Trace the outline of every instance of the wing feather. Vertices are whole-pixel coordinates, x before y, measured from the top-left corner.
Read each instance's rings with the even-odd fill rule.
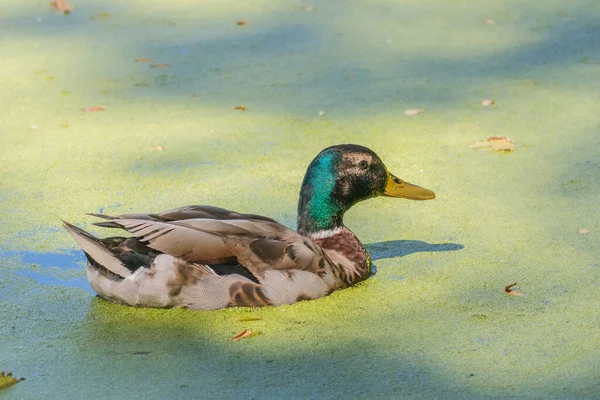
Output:
[[[148,247],[176,257],[180,257],[187,261],[200,263],[204,260],[226,258],[233,255],[229,249],[224,244],[222,237],[216,234],[209,232],[201,231],[192,227],[177,225],[170,223],[129,219],[119,219],[113,221],[130,232],[142,242],[147,242]]]

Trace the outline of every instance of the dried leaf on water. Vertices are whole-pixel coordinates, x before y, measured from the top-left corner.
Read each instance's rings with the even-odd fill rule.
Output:
[[[485,99],[480,102],[480,103],[482,106],[487,107],[494,104],[494,100],[489,99]]]
[[[245,105],[243,104],[240,105],[235,107],[235,110],[245,111],[246,109]]]
[[[501,151],[510,151],[516,149],[516,143],[510,139],[504,136],[498,137],[492,136],[494,137],[488,137],[487,141],[491,144],[492,150]]]
[[[254,316],[245,316],[240,318],[239,317],[238,321],[243,322],[251,321],[255,321],[262,320],[262,317]]]
[[[0,372],[0,389],[3,389],[11,386],[21,381],[25,380],[25,378],[14,378],[11,372],[5,375],[5,371],[1,371],[3,372]]]
[[[74,9],[66,0],[55,0],[50,3],[51,8],[56,12],[59,13],[67,14],[71,13]]]
[[[244,330],[234,336],[232,339],[233,342],[239,341],[240,339],[252,336],[257,335],[260,333],[258,332],[254,332],[247,329],[244,329]]]
[[[239,20],[235,23],[239,26],[244,26],[248,24],[248,21],[246,20]]]
[[[485,19],[483,22],[486,24],[495,25],[496,23],[497,22],[493,19]]]
[[[522,295],[517,291],[512,289],[513,287],[517,285],[517,283],[515,282],[505,286],[504,291],[506,293],[513,296],[518,296]]]
[[[93,112],[104,111],[104,108],[97,106],[93,106],[95,107],[89,107],[82,109],[82,111],[87,112]]]
[[[135,60],[136,62],[143,63],[147,63],[151,61],[151,59],[149,58],[139,58]]]
[[[165,63],[161,63],[159,64],[151,64],[150,67],[153,68],[170,68],[170,65]]]
[[[412,116],[425,112],[425,109],[423,108],[415,108],[413,109],[407,109],[404,111],[404,115],[411,116]]]
[[[590,232],[590,230],[586,228],[582,228],[578,230],[578,233],[581,234],[586,234]]]
[[[478,141],[474,143],[469,145],[469,148],[483,148],[488,149],[494,151],[504,151],[506,152],[514,150],[516,147],[516,143],[510,139],[504,136],[500,137],[494,136],[490,136],[487,140],[483,141]]]

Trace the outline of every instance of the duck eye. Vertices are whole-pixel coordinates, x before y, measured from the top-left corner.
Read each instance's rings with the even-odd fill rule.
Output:
[[[366,169],[368,168],[368,164],[365,160],[361,160],[359,163],[359,167],[362,169]]]

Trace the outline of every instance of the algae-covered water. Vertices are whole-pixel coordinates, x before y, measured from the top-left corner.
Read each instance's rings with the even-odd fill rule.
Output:
[[[600,5],[593,1],[451,1],[437,0],[290,2],[280,1],[73,1],[74,11],[67,16],[54,13],[46,1],[0,1],[0,228],[0,369],[27,379],[0,392],[1,399],[317,398],[597,398],[600,387],[600,155],[600,29]],[[155,212],[187,204],[210,204],[271,217],[294,227],[298,188],[306,167],[321,148],[338,143],[360,143],[378,152],[393,174],[436,191],[435,201],[421,202],[379,198],[356,206],[346,216],[346,222],[368,246],[378,271],[368,282],[322,299],[275,308],[209,311],[136,309],[110,304],[95,297],[86,281],[83,258],[59,223],[60,217],[98,233],[85,213]],[[503,154],[467,147],[490,136],[509,136],[518,148]],[[231,337],[244,329],[262,333],[233,343]],[[506,294],[503,287],[515,282],[519,297]],[[426,111],[409,117],[403,111],[418,108]],[[103,111],[83,112],[88,107],[103,107]]]

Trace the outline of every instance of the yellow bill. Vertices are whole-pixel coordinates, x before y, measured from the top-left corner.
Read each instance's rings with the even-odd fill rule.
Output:
[[[414,200],[427,200],[435,198],[435,193],[430,190],[404,181],[388,172],[387,180],[384,192],[380,194],[387,197],[404,198]]]

